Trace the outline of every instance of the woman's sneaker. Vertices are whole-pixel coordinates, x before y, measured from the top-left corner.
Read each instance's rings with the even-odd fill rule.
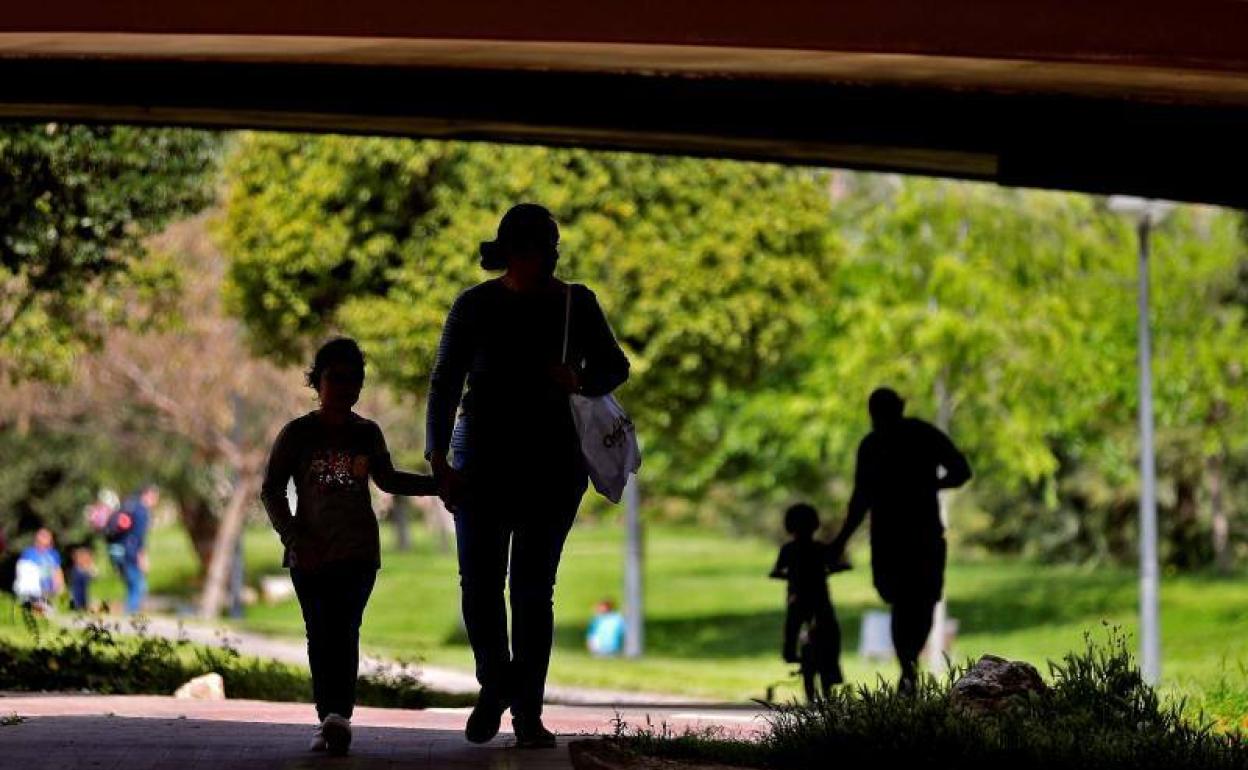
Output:
[[[309,746],[309,750],[313,752],[325,752],[327,749],[327,745],[320,725],[319,724],[315,730],[313,738]]]
[[[513,718],[513,727],[516,740],[516,747],[520,749],[542,749],[555,748],[557,744],[556,736],[544,726],[540,718]]]
[[[493,739],[499,731],[502,716],[509,704],[505,698],[495,697],[482,690],[466,723],[465,736],[468,741],[477,744],[486,743]]]
[[[329,754],[335,756],[342,756],[347,753],[352,739],[352,733],[349,720],[337,714],[329,714],[321,724],[321,733],[326,745],[326,749]]]

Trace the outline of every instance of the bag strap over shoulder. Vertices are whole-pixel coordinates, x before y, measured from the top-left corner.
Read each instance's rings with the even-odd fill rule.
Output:
[[[566,364],[568,351],[570,327],[572,298],[572,283],[566,284],[565,301],[565,311],[564,328],[562,348],[561,363]]]

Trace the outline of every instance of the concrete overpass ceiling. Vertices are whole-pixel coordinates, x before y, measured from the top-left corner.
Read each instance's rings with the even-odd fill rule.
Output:
[[[1248,206],[1248,44],[1248,1],[1227,0],[1174,3],[1109,0],[859,0],[758,3],[739,0],[432,2],[292,0],[174,4],[138,0],[70,1],[8,7],[0,18],[0,115],[18,119],[76,119],[360,132],[576,145],[777,160],[992,180],[1010,184],[1138,194]]]

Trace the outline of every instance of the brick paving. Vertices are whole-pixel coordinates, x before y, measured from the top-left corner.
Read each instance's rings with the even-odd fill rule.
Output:
[[[585,706],[550,706],[545,722],[562,737],[554,750],[516,751],[506,718],[501,736],[483,747],[470,744],[461,737],[467,709],[413,710],[360,708],[355,712],[353,750],[347,758],[333,758],[308,752],[314,718],[310,705],[239,700],[192,701],[160,696],[16,695],[0,696],[0,718],[17,713],[24,721],[0,728],[0,768],[18,770],[257,770],[261,768],[350,768],[399,770],[426,768],[512,770],[565,770],[571,767],[566,746],[571,737],[612,731],[617,716],[634,725],[666,723],[677,731],[687,726],[717,725],[732,733],[748,735],[763,726],[754,709],[656,706],[632,706],[621,709]]]

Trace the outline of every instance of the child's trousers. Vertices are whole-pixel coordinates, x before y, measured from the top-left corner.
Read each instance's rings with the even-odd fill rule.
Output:
[[[364,611],[376,580],[377,570],[374,565],[350,562],[328,564],[314,572],[291,568],[291,575],[305,622],[309,663],[318,718],[322,721],[330,713],[350,719],[354,709],[359,660],[359,632]]]
[[[797,661],[799,657],[797,646],[800,629],[805,624],[809,625],[812,638],[815,666],[824,689],[844,681],[839,661],[841,646],[841,632],[832,604],[826,596],[811,600],[796,599],[789,603],[786,617],[783,650],[784,660]]]

